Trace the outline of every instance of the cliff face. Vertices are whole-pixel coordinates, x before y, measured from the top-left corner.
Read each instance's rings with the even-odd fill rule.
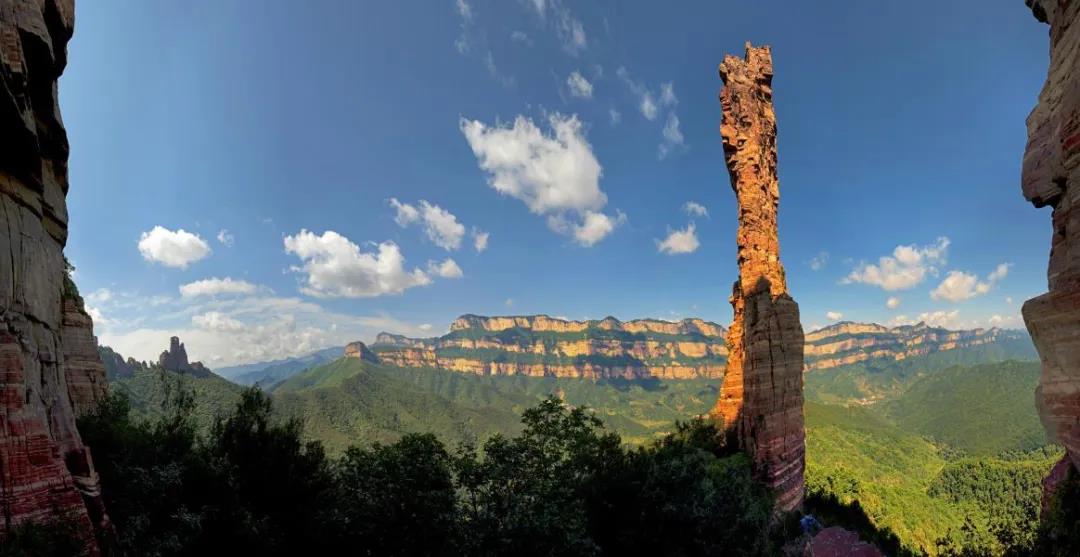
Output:
[[[437,338],[413,339],[385,333],[378,335],[372,348],[383,363],[405,367],[429,367],[482,375],[517,375],[590,378],[665,378],[670,379],[717,378],[722,375],[727,352],[721,326],[698,319],[670,322],[655,320],[636,320],[623,323],[611,317],[602,320],[572,321],[542,316],[486,317],[467,315],[454,320],[449,334]]]
[[[1020,338],[1018,333],[995,328],[954,331],[929,326],[924,323],[890,328],[880,325],[843,322],[806,334],[805,339],[805,371],[819,370],[881,358],[899,360],[931,353],[995,343],[1004,339]]]
[[[82,443],[75,426],[76,411],[84,411],[101,392],[106,380],[85,345],[92,336],[90,319],[65,300],[65,265],[62,251],[67,239],[67,212],[66,208],[68,144],[57,101],[57,81],[66,64],[66,46],[73,30],[74,7],[72,0],[0,0],[0,128],[5,136],[0,151],[0,257],[0,390],[0,512],[4,515],[0,530],[30,521],[47,522],[61,517],[84,536],[90,553],[97,553],[93,525],[107,529],[108,522],[101,504],[98,479],[88,449]]]
[[[1023,161],[1022,190],[1025,197],[1037,207],[1050,206],[1052,210],[1052,230],[1047,293],[1027,301],[1023,307],[1024,320],[1042,360],[1043,373],[1035,396],[1041,419],[1051,437],[1066,447],[1072,467],[1080,467],[1080,71],[1080,2],[1065,0],[1026,0],[1036,17],[1050,25],[1050,61],[1048,75],[1037,104],[1027,119],[1028,141]]]
[[[724,84],[720,97],[723,116],[721,131],[726,162],[739,206],[737,244],[739,275],[730,298],[735,317],[727,337],[730,350],[727,371],[713,414],[724,418],[725,427],[734,433],[741,447],[753,458],[755,475],[775,491],[777,510],[789,511],[801,507],[804,496],[805,439],[803,408],[803,353],[804,337],[797,304],[787,293],[785,274],[779,256],[777,221],[779,190],[776,169],[776,122],[772,99],[773,67],[769,47],[756,48],[747,43],[745,58],[726,56],[718,71]]]

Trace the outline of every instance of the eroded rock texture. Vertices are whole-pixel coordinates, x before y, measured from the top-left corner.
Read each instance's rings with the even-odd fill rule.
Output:
[[[0,0],[0,377],[0,534],[18,524],[61,519],[73,525],[85,538],[89,552],[97,553],[93,526],[108,527],[89,450],[82,443],[75,426],[76,409],[84,411],[102,391],[105,369],[91,362],[97,349],[88,352],[86,344],[92,341],[90,318],[65,304],[78,295],[65,288],[65,266],[62,250],[67,238],[67,213],[66,209],[68,145],[57,102],[57,81],[66,64],[66,46],[73,29],[74,8],[72,0]]]
[[[722,417],[727,428],[734,433],[742,449],[752,457],[757,477],[776,491],[778,510],[792,510],[801,506],[804,495],[805,444],[803,406],[803,368],[804,338],[797,305],[787,292],[784,270],[779,258],[777,227],[778,190],[775,116],[772,100],[772,62],[769,47],[756,48],[747,43],[745,58],[726,56],[719,69],[724,85],[720,97],[723,115],[721,131],[726,162],[739,207],[737,242],[739,278],[734,284],[731,299],[735,317],[727,337],[729,352],[727,371],[713,414]]]
[[[1036,401],[1043,423],[1051,437],[1065,446],[1073,467],[1080,467],[1080,2],[1073,0],[1027,0],[1036,17],[1050,25],[1050,62],[1048,76],[1035,107],[1027,119],[1028,141],[1023,161],[1022,184],[1024,196],[1038,207],[1052,207],[1052,232],[1047,293],[1027,301],[1023,307],[1023,316],[1043,363],[1043,372],[1036,394]]]

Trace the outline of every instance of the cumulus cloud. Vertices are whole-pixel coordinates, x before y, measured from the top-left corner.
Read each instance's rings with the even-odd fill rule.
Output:
[[[829,320],[834,321],[838,321],[843,318],[843,314],[839,312],[833,311],[827,311],[825,315]]]
[[[977,296],[984,295],[990,292],[995,284],[1007,276],[1010,264],[1001,263],[987,276],[985,281],[980,281],[976,275],[956,270],[949,272],[946,277],[930,294],[931,298],[935,300],[943,300],[955,303],[970,299]]]
[[[218,311],[212,311],[202,314],[192,316],[192,325],[203,330],[218,332],[238,332],[244,330],[244,324],[238,320]]]
[[[577,71],[573,71],[567,79],[567,84],[571,96],[586,99],[592,98],[593,92],[593,85]]]
[[[471,232],[473,238],[474,248],[479,254],[487,249],[490,233],[482,231],[475,227],[474,226]]]
[[[226,229],[221,229],[217,235],[217,239],[219,243],[227,247],[232,247],[235,242],[235,237]]]
[[[223,294],[236,294],[245,295],[254,294],[256,290],[256,286],[249,282],[241,280],[236,280],[229,277],[221,279],[215,277],[196,281],[179,286],[180,295],[185,298],[190,298],[200,296],[213,296]]]
[[[925,246],[905,245],[897,246],[891,256],[882,256],[876,264],[862,263],[840,282],[844,284],[860,283],[877,286],[887,291],[909,289],[923,282],[928,275],[936,276],[940,265],[946,263],[949,238],[941,237],[933,244]]]
[[[703,205],[694,201],[689,201],[684,204],[683,209],[689,216],[703,217],[707,217],[709,216],[707,208]]]
[[[463,271],[453,259],[447,257],[443,262],[439,263],[432,261],[428,263],[428,272],[442,278],[459,278],[463,277]]]
[[[197,235],[181,229],[174,231],[156,225],[151,231],[142,233],[138,245],[138,249],[145,260],[162,264],[169,267],[182,269],[195,262],[207,257],[212,251],[207,242]]]
[[[916,318],[910,318],[906,315],[898,315],[889,322],[893,325],[913,325],[921,322],[933,327],[938,327],[954,329],[959,327],[959,310],[946,311],[944,310],[936,310],[938,311],[924,312],[920,313]]]
[[[826,267],[830,256],[827,251],[821,251],[815,256],[810,260],[809,265],[812,271],[820,271]]]
[[[395,221],[402,228],[418,222],[423,223],[425,234],[434,243],[445,250],[450,251],[458,249],[466,233],[466,227],[458,221],[455,215],[444,209],[425,200],[420,200],[418,208],[407,203],[403,203],[395,198],[390,198],[389,203],[396,210]]]
[[[326,231],[320,236],[305,229],[293,236],[285,236],[284,241],[285,252],[298,256],[304,264],[291,270],[307,275],[305,283],[300,290],[305,294],[317,297],[346,297],[351,298],[372,297],[390,294],[399,294],[410,288],[430,284],[431,278],[419,268],[408,272],[404,266],[405,260],[398,246],[389,241],[378,244],[376,252],[370,253],[361,251],[360,247],[335,231]]]
[[[676,114],[672,112],[668,114],[667,121],[662,131],[662,141],[658,149],[659,157],[663,159],[674,150],[684,144],[684,137],[679,127],[680,123]]]
[[[900,306],[901,302],[900,297],[889,297],[886,301],[886,307],[889,309],[896,309]]]
[[[667,237],[663,241],[657,239],[658,251],[670,255],[693,253],[697,250],[700,244],[696,235],[695,227],[694,223],[689,223],[686,229],[670,231]]]
[[[511,126],[488,126],[478,121],[460,120],[460,128],[478,161],[480,168],[488,173],[488,185],[500,193],[522,201],[534,214],[547,216],[550,229],[572,236],[582,245],[592,246],[613,230],[624,219],[618,214],[614,217],[601,213],[608,199],[599,186],[602,169],[583,133],[581,124],[577,117],[554,114],[548,117],[553,134],[547,135],[528,118],[519,115]]]
[[[662,83],[660,87],[661,91],[660,96],[660,104],[666,106],[677,104],[678,101],[674,92],[673,82]]]

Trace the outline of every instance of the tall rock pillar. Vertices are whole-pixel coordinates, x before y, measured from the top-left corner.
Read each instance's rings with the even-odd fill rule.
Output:
[[[1043,371],[1036,393],[1036,403],[1041,419],[1051,438],[1065,446],[1072,467],[1080,469],[1080,0],[1026,0],[1037,18],[1050,24],[1050,61],[1048,75],[1037,104],[1027,119],[1028,140],[1023,160],[1022,187],[1024,196],[1037,207],[1051,206],[1052,210],[1052,230],[1048,276],[1048,292],[1026,302],[1022,310],[1025,322],[1042,360]],[[1055,468],[1063,477],[1064,463]]]
[[[106,532],[108,523],[89,449],[84,446],[75,425],[76,411],[87,412],[104,391],[104,369],[91,345],[91,324],[72,286],[68,288],[63,254],[68,228],[66,201],[68,144],[58,105],[57,84],[66,63],[66,47],[74,29],[74,0],[0,0],[0,536],[20,523],[61,521],[72,526],[84,537],[88,553],[96,554],[95,526]]]
[[[724,84],[720,97],[723,116],[721,132],[726,163],[739,206],[737,244],[739,275],[730,298],[735,318],[728,334],[729,357],[719,399],[711,413],[724,419],[725,428],[734,434],[741,448],[751,456],[757,478],[772,488],[777,498],[777,510],[790,511],[801,506],[804,496],[805,443],[803,407],[803,363],[804,337],[797,304],[787,292],[784,269],[780,261],[777,228],[779,194],[777,174],[776,121],[772,100],[772,62],[769,47],[754,48],[747,42],[745,58],[726,56],[718,69]]]

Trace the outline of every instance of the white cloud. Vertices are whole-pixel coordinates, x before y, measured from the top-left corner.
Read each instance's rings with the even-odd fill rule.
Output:
[[[902,245],[895,248],[891,256],[882,256],[876,265],[862,263],[840,282],[844,284],[859,283],[877,286],[887,291],[909,289],[923,282],[928,275],[937,276],[939,266],[946,262],[949,239],[941,236],[934,244],[921,247],[913,245]]]
[[[985,281],[979,281],[976,275],[956,270],[949,272],[945,279],[929,294],[933,300],[943,300],[955,303],[989,293],[995,284],[1007,276],[1010,264],[1001,263],[987,277]]]
[[[825,268],[827,265],[830,255],[827,251],[821,251],[815,256],[810,260],[809,265],[812,271],[819,271]]]
[[[1021,322],[1021,317],[1014,315],[1009,315],[1005,316],[994,314],[989,318],[987,322],[990,327],[996,327],[1000,328],[1019,325]]]
[[[913,325],[921,322],[932,327],[938,327],[954,329],[959,327],[959,310],[946,311],[944,310],[937,310],[939,311],[925,312],[920,313],[917,318],[912,319],[905,315],[899,315],[893,318],[889,323],[895,326],[900,325]]]
[[[238,332],[244,330],[244,324],[238,320],[218,311],[211,311],[206,313],[192,316],[192,325],[203,330],[219,332]]]
[[[227,229],[221,229],[217,235],[217,239],[219,243],[227,247],[232,247],[235,243],[235,239],[234,235],[230,233]]]
[[[209,255],[212,251],[206,241],[197,235],[188,232],[182,229],[172,231],[160,226],[155,226],[151,231],[142,233],[138,244],[138,248],[143,258],[148,261],[160,263],[166,266],[176,268],[185,268],[192,263],[200,260]]]
[[[506,307],[510,308],[514,306],[514,300],[511,298],[507,298],[504,303]]]
[[[420,208],[401,202],[395,198],[389,198],[389,204],[396,209],[395,221],[399,226],[404,227],[417,222],[423,223],[426,236],[438,246],[448,251],[459,249],[466,232],[465,226],[457,221],[456,216],[444,209],[425,200],[419,200]]]
[[[202,296],[212,296],[222,294],[242,294],[246,295],[255,293],[256,289],[255,285],[249,282],[228,277],[223,279],[213,278],[205,279],[181,285],[179,290],[182,297],[187,298]]]
[[[838,321],[843,318],[843,314],[839,312],[833,311],[827,311],[825,315],[829,320],[834,321]]]
[[[709,216],[707,208],[703,205],[694,201],[689,201],[684,204],[683,209],[689,216],[705,217]]]
[[[684,144],[684,137],[679,127],[680,123],[676,114],[672,111],[668,116],[666,123],[662,131],[662,141],[658,149],[660,159],[664,158],[675,149]]]
[[[103,304],[113,299],[113,292],[107,288],[100,288],[83,297],[86,302],[94,304]]]
[[[658,114],[658,108],[650,92],[646,91],[641,95],[639,109],[643,116],[650,121],[655,120]]]
[[[462,19],[467,21],[472,19],[472,13],[471,6],[464,0],[456,0],[456,6],[459,14]]]
[[[471,232],[474,242],[474,248],[479,254],[487,249],[490,233],[481,231],[474,226]]]
[[[618,125],[621,121],[622,117],[621,112],[614,108],[610,108],[609,111],[609,115],[610,121],[612,125]]]
[[[532,39],[529,35],[522,31],[518,30],[514,30],[511,34],[511,40],[529,46],[533,46],[534,43]]]
[[[91,318],[93,322],[94,326],[99,327],[108,324],[109,322],[98,308],[92,306],[86,305],[85,309],[87,313]]]
[[[575,56],[587,48],[587,38],[585,30],[580,20],[573,16],[569,9],[561,8],[558,13],[555,25],[556,31],[564,50],[571,55]]]
[[[577,71],[573,71],[567,79],[567,83],[571,96],[588,99],[592,98],[593,92],[593,85]]]
[[[657,240],[658,251],[669,255],[693,253],[697,250],[700,244],[696,235],[695,227],[694,223],[690,223],[685,230],[671,230],[669,234],[663,241]]]
[[[1006,304],[1010,304],[1009,305],[1013,304],[1013,298],[1011,297],[1006,297],[1005,300]]]
[[[306,273],[306,284],[300,288],[302,293],[317,297],[347,297],[351,298],[372,297],[388,294],[400,294],[409,288],[430,284],[431,278],[419,268],[407,272],[404,267],[404,259],[397,244],[389,241],[378,244],[376,253],[365,253],[353,242],[334,231],[326,231],[321,236],[302,229],[297,235],[284,237],[285,252],[297,255],[303,262],[302,267],[293,267],[292,271]]]
[[[889,309],[896,309],[900,306],[901,302],[900,297],[889,297],[886,301],[886,307]]]
[[[480,168],[488,173],[488,184],[500,193],[522,201],[534,214],[547,216],[549,225],[555,231],[573,236],[581,245],[593,245],[613,230],[622,219],[601,213],[608,199],[599,186],[602,169],[583,133],[577,117],[554,114],[548,117],[553,134],[549,137],[529,119],[519,115],[512,126],[487,126],[480,121],[460,120],[460,128],[476,157]]]
[[[402,203],[395,198],[391,197],[388,201],[391,206],[395,208],[396,212],[395,221],[399,226],[403,228],[419,220],[420,216],[419,210],[414,206],[406,203]]]
[[[453,259],[447,257],[443,262],[439,263],[432,261],[428,263],[428,272],[442,278],[459,278],[463,277],[463,271]]]
[[[664,106],[671,106],[677,104],[678,101],[674,92],[673,82],[669,82],[661,84],[660,104]]]

